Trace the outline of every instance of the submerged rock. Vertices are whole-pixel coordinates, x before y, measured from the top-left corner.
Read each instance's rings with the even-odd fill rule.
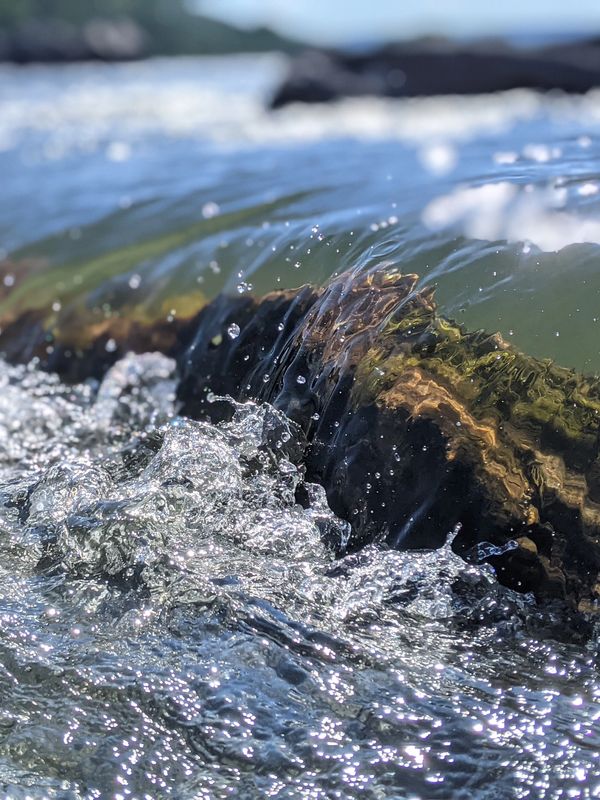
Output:
[[[416,290],[417,276],[376,269],[368,273],[342,274],[325,287],[273,292],[261,298],[219,296],[189,319],[151,325],[119,318],[96,332],[74,324],[50,332],[40,322],[36,350],[30,349],[32,316],[11,321],[0,338],[0,346],[13,360],[37,354],[44,365],[74,379],[100,373],[128,350],[158,349],[177,358],[180,376],[178,394],[183,414],[193,417],[223,417],[229,409],[213,395],[265,400],[284,412],[302,428],[306,439],[304,459],[308,479],[324,485],[332,510],[352,523],[351,549],[380,538],[395,548],[441,547],[450,530],[459,529],[453,547],[464,556],[484,557],[493,563],[503,584],[541,596],[565,598],[582,609],[591,608],[600,592],[600,381],[517,352],[497,334],[470,332],[438,314],[431,289]],[[48,335],[54,343],[47,353]]]

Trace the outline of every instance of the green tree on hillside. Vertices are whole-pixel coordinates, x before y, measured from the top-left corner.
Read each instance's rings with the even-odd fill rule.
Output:
[[[127,16],[140,20],[155,17],[176,16],[184,13],[184,3],[180,0],[84,0],[17,0],[0,0],[0,23],[6,26],[12,23],[33,19],[53,18],[80,24],[93,17],[104,17]]]
[[[136,22],[145,35],[147,54],[211,54],[246,51],[289,50],[297,49],[297,45],[267,29],[258,29],[253,31],[239,30],[221,21],[191,13],[186,6],[185,0],[0,0],[0,33],[18,31],[29,21],[42,22],[48,20],[63,22],[81,28],[89,21],[96,18],[110,19],[129,18]]]

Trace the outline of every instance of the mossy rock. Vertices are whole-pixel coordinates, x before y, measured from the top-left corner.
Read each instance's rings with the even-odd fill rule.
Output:
[[[514,588],[543,596],[562,597],[586,610],[594,608],[600,577],[600,381],[516,351],[497,334],[470,332],[438,314],[432,289],[416,290],[417,277],[378,269],[365,273],[344,273],[324,287],[275,292],[261,298],[220,296],[192,315],[158,323],[130,316],[94,329],[90,319],[72,321],[54,334],[50,353],[43,323],[38,323],[32,349],[31,318],[14,318],[0,339],[0,346],[14,359],[38,355],[45,366],[74,378],[100,373],[125,350],[159,349],[178,358],[181,378],[179,392],[183,413],[196,417],[223,414],[223,405],[207,403],[208,392],[268,401],[286,412],[305,431],[307,478],[323,483],[334,511],[352,523],[351,548],[379,538],[393,547],[439,547],[454,528],[461,527],[453,546],[464,555],[479,542],[513,546],[493,560],[501,580]],[[237,338],[227,335],[233,322],[241,329]],[[109,337],[116,343],[110,354],[104,345]]]

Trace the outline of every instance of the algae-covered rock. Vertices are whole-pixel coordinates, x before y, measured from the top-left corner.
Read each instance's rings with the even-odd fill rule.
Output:
[[[158,348],[178,358],[180,377],[178,393],[183,412],[193,417],[225,414],[224,404],[209,402],[210,394],[266,400],[287,413],[304,430],[307,478],[324,484],[332,509],[352,523],[351,548],[376,539],[401,548],[440,546],[458,526],[454,547],[466,556],[480,542],[490,542],[487,552],[504,584],[542,596],[563,597],[585,609],[593,608],[600,583],[600,381],[517,352],[497,334],[470,332],[438,314],[431,289],[416,290],[417,277],[383,270],[338,276],[326,287],[274,292],[262,298],[221,296],[187,318],[157,323],[120,320],[102,330],[101,346],[84,324],[62,327],[62,336],[54,336],[50,354],[40,330],[37,353],[46,365],[74,377],[101,371],[126,349]],[[0,337],[0,346],[14,358],[19,356],[18,319]],[[114,341],[114,348],[106,349],[105,337]]]
[[[363,276],[343,275],[325,289],[275,293],[260,300],[221,300],[206,307],[198,317],[195,338],[180,362],[182,378],[179,391],[186,413],[203,413],[207,391],[265,399],[283,410],[302,426],[309,444],[305,459],[309,478],[324,483],[333,510],[353,523],[353,546],[381,537],[394,547],[440,546],[456,524],[462,526],[454,546],[464,554],[481,540],[500,546],[514,540],[503,556],[493,558],[502,581],[518,589],[582,600],[589,596],[600,568],[600,531],[598,435],[600,426],[600,382],[531,358],[510,347],[498,334],[470,333],[438,315],[431,290],[415,291],[417,277],[376,271]],[[236,322],[241,332],[234,340],[227,338],[227,328]]]

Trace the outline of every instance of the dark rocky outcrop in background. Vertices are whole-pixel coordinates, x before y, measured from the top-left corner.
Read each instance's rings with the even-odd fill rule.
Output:
[[[156,55],[201,54],[206,55],[237,52],[292,51],[299,46],[267,29],[241,30],[214,19],[189,13],[181,0],[36,0],[0,0],[0,60],[18,63],[45,62],[67,62],[85,60],[124,60]]]
[[[600,84],[600,40],[591,40],[528,50],[510,47],[496,42],[480,42],[467,45],[441,40],[424,40],[386,46],[366,53],[355,54],[329,50],[308,50],[297,56],[291,63],[288,74],[272,99],[271,107],[276,108],[292,102],[327,102],[338,98],[366,95],[397,97],[460,94],[476,94],[520,88],[531,88],[545,91],[555,89],[576,93],[585,92]]]
[[[503,584],[547,598],[560,598],[583,610],[594,610],[600,597],[600,381],[520,353],[495,334],[468,331],[438,314],[431,289],[416,290],[416,276],[376,269],[366,274],[345,273],[323,288],[308,286],[258,297],[221,295],[187,318],[142,322],[123,315],[98,321],[84,307],[48,327],[41,312],[33,310],[1,318],[0,351],[12,361],[39,357],[42,365],[68,378],[99,377],[126,351],[160,350],[178,360],[180,379],[178,394],[185,415],[218,419],[227,413],[227,404],[213,401],[211,393],[269,401],[297,422],[307,442],[303,458],[308,479],[323,484],[333,511],[352,523],[351,548],[380,538],[397,548],[439,547],[452,529],[461,526],[453,547],[465,556],[483,544]]]

